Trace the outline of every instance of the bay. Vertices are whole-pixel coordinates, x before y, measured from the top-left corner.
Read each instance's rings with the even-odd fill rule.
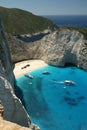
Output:
[[[57,68],[58,67],[49,66],[30,72],[29,75],[30,73],[33,77],[33,79],[28,78],[24,76],[24,75],[16,80],[17,84],[17,93],[19,97],[22,101],[29,115],[33,122],[40,126],[41,130],[81,130],[79,129],[86,130],[87,128],[87,72],[84,71],[75,67]],[[75,82],[75,84],[73,85],[68,85],[64,83],[65,80],[69,80]],[[47,74],[43,74],[44,71],[47,72],[45,71],[50,72]]]

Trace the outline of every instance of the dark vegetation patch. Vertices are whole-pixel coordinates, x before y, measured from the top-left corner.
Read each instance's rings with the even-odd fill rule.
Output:
[[[53,28],[54,24],[52,21],[46,18],[39,16],[37,16],[31,13],[30,12],[15,8],[10,9],[8,8],[0,7],[0,16],[2,17],[6,30],[7,33],[11,33],[13,35],[22,34],[26,34],[30,33],[31,34],[37,32],[42,31],[49,28]]]

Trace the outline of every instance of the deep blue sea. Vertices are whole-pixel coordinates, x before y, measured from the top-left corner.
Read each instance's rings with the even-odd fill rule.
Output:
[[[46,16],[43,16],[50,19],[57,25],[60,26],[72,26],[76,27],[87,28],[87,15],[50,15]]]
[[[30,74],[35,78],[31,79],[24,76],[21,77],[16,80],[18,88],[17,91],[18,96],[22,99],[23,103],[33,122],[40,126],[41,130],[87,130],[87,72],[84,71],[75,67],[57,68],[58,67],[49,66],[42,68],[41,68],[35,71],[32,71]],[[75,84],[73,85],[66,85],[64,82],[64,80],[71,80],[75,82]],[[45,71],[47,71],[51,73],[47,75],[42,73]]]

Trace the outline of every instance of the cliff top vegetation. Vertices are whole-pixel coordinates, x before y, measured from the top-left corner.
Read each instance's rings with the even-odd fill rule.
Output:
[[[21,10],[23,9],[12,8],[8,8],[0,7],[0,16],[2,17],[5,27],[7,33],[11,33],[12,35],[21,34],[25,34],[29,33],[31,34],[37,32],[42,31],[46,29],[50,28],[54,26],[54,23],[50,20],[46,18],[40,17],[42,16],[37,16],[27,11]]]

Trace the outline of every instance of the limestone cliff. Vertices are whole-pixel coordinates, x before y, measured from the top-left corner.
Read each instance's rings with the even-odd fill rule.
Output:
[[[28,59],[41,59],[48,63],[48,64],[58,66],[64,67],[65,66],[68,64],[72,64],[76,66],[85,70],[87,70],[87,42],[83,35],[79,32],[75,30],[63,29],[61,30],[59,32],[59,30],[52,32],[48,35],[46,36],[42,39],[35,42],[31,42],[27,43],[20,40],[15,37],[16,36],[12,37],[11,35],[8,35],[9,44],[12,56],[12,61],[15,62]]]
[[[27,127],[32,126],[32,127],[34,126],[35,127],[32,123],[26,111],[21,102],[16,96],[14,92],[14,83],[15,79],[13,73],[13,69],[11,60],[10,53],[8,46],[7,39],[6,39],[4,27],[2,21],[0,17],[0,100],[2,103],[4,108],[4,112],[3,117],[4,119],[9,121],[14,122]]]
[[[86,40],[82,34],[80,32],[73,30],[63,29],[65,30],[57,31],[56,31],[51,34],[43,39],[41,43],[40,52],[43,52],[40,54],[44,54],[40,57],[44,60],[49,64],[57,66],[61,66],[62,67],[66,66],[68,64],[72,64],[76,66],[85,70],[87,70],[87,47]]]

